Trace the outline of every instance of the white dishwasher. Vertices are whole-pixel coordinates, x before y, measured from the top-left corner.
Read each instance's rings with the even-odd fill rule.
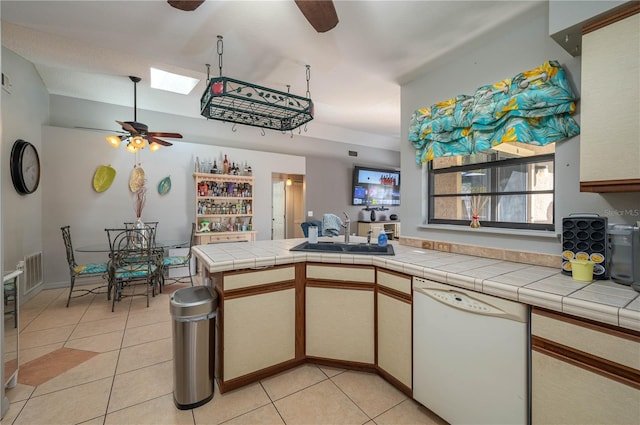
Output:
[[[530,308],[526,305],[414,277],[413,288],[413,398],[451,424],[530,424],[529,381],[529,360]]]

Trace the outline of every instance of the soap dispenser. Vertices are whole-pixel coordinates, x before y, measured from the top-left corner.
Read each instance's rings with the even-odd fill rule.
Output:
[[[382,247],[383,247],[387,246],[387,236],[385,231],[383,227],[380,231],[378,238],[378,245]]]

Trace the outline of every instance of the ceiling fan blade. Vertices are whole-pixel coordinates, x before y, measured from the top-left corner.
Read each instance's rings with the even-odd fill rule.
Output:
[[[163,146],[172,146],[172,143],[157,138],[153,136],[147,135],[148,141],[151,143],[157,143]]]
[[[199,7],[205,0],[167,0],[168,3],[173,7],[183,11],[193,11]]]
[[[318,33],[328,32],[338,24],[338,17],[332,0],[294,0],[297,6],[305,17]]]
[[[133,134],[137,134],[138,132],[133,126],[128,123],[116,120],[116,124],[117,123],[125,130]]]
[[[184,137],[182,135],[178,133],[164,132],[148,132],[147,135],[149,136],[153,136],[171,138],[180,138]]]

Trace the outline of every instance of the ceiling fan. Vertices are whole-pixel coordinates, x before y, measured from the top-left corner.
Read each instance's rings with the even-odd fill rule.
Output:
[[[182,138],[182,134],[167,132],[150,132],[147,125],[137,121],[137,90],[136,92],[137,83],[141,81],[140,77],[130,76],[128,77],[134,84],[134,121],[115,121],[123,128],[123,134],[119,136],[108,136],[107,141],[117,148],[122,141],[128,141],[126,148],[130,152],[134,153],[143,148],[148,144],[151,151],[156,151],[162,146],[171,146],[173,144],[158,137],[171,138]]]
[[[321,33],[326,32],[334,28],[338,23],[338,17],[332,0],[294,0],[301,12],[317,32]],[[185,11],[192,11],[198,8],[206,0],[166,0],[173,7]]]

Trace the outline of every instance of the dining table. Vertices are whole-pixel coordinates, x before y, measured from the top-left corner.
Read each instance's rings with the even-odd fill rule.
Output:
[[[190,241],[186,240],[175,239],[171,240],[156,240],[154,247],[157,248],[171,249],[174,248],[183,248],[188,247]],[[106,242],[98,243],[86,245],[73,248],[77,252],[110,252],[110,245]]]
[[[189,248],[189,240],[177,239],[169,239],[165,240],[156,240],[153,248],[160,250],[160,249],[164,250],[176,248]],[[103,242],[101,243],[97,243],[74,247],[74,251],[85,253],[111,253],[111,248],[109,242]],[[96,294],[110,293],[110,285],[105,284],[101,286],[87,290],[87,293]]]

